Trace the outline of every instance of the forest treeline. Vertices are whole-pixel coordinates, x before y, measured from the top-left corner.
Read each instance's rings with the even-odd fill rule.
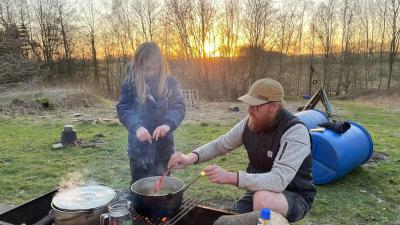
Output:
[[[125,78],[125,67],[131,60],[134,51],[139,44],[146,41],[156,41],[168,60],[173,74],[179,81],[183,89],[198,89],[202,97],[211,100],[220,99],[231,100],[244,93],[252,82],[262,77],[272,77],[282,82],[288,94],[298,96],[309,94],[322,87],[330,95],[350,95],[372,90],[397,88],[399,83],[398,49],[400,40],[400,0],[321,0],[317,1],[293,0],[147,0],[0,0],[0,89],[21,82],[38,82],[50,85],[62,85],[66,83],[90,85],[106,96],[117,97],[122,82]]]

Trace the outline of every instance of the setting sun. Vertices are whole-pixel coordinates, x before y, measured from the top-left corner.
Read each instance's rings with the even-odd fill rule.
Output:
[[[215,45],[209,42],[208,42],[206,43],[205,44],[205,50],[207,57],[219,57],[220,55],[219,51],[218,50],[218,46]]]

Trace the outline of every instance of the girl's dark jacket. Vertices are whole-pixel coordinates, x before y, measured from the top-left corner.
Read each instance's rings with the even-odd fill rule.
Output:
[[[140,103],[137,97],[135,89],[127,80],[123,82],[119,101],[116,107],[120,122],[125,126],[128,131],[128,156],[144,163],[150,163],[168,160],[175,150],[174,145],[173,131],[180,125],[185,115],[185,104],[176,80],[169,75],[167,78],[167,93],[166,97],[157,97],[156,92],[156,85],[147,85],[148,94],[144,103]],[[170,130],[165,137],[151,143],[147,141],[142,142],[137,139],[136,130],[141,126],[147,129],[151,136],[157,127],[165,124],[169,126]],[[132,66],[127,66],[127,73],[132,73]]]

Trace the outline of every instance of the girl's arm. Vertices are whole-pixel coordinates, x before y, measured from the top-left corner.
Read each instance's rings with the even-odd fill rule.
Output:
[[[136,97],[130,85],[127,80],[125,80],[121,88],[121,92],[118,104],[116,106],[118,116],[121,123],[125,126],[129,133],[130,132],[136,132],[137,129],[142,126],[142,121],[139,117],[137,113],[137,105],[136,100],[135,102]]]
[[[168,86],[170,94],[169,98],[168,99],[168,110],[166,114],[163,118],[161,123],[169,126],[170,127],[170,131],[174,131],[180,124],[184,118],[186,113],[184,99],[181,94],[178,83],[172,77],[168,77]]]

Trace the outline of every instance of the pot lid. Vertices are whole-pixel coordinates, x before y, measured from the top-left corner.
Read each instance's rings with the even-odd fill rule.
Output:
[[[64,210],[86,210],[100,207],[105,205],[112,201],[116,197],[116,192],[111,188],[105,186],[99,185],[90,185],[86,186],[82,186],[64,191],[60,193],[56,194],[52,201],[53,205],[58,208]]]

